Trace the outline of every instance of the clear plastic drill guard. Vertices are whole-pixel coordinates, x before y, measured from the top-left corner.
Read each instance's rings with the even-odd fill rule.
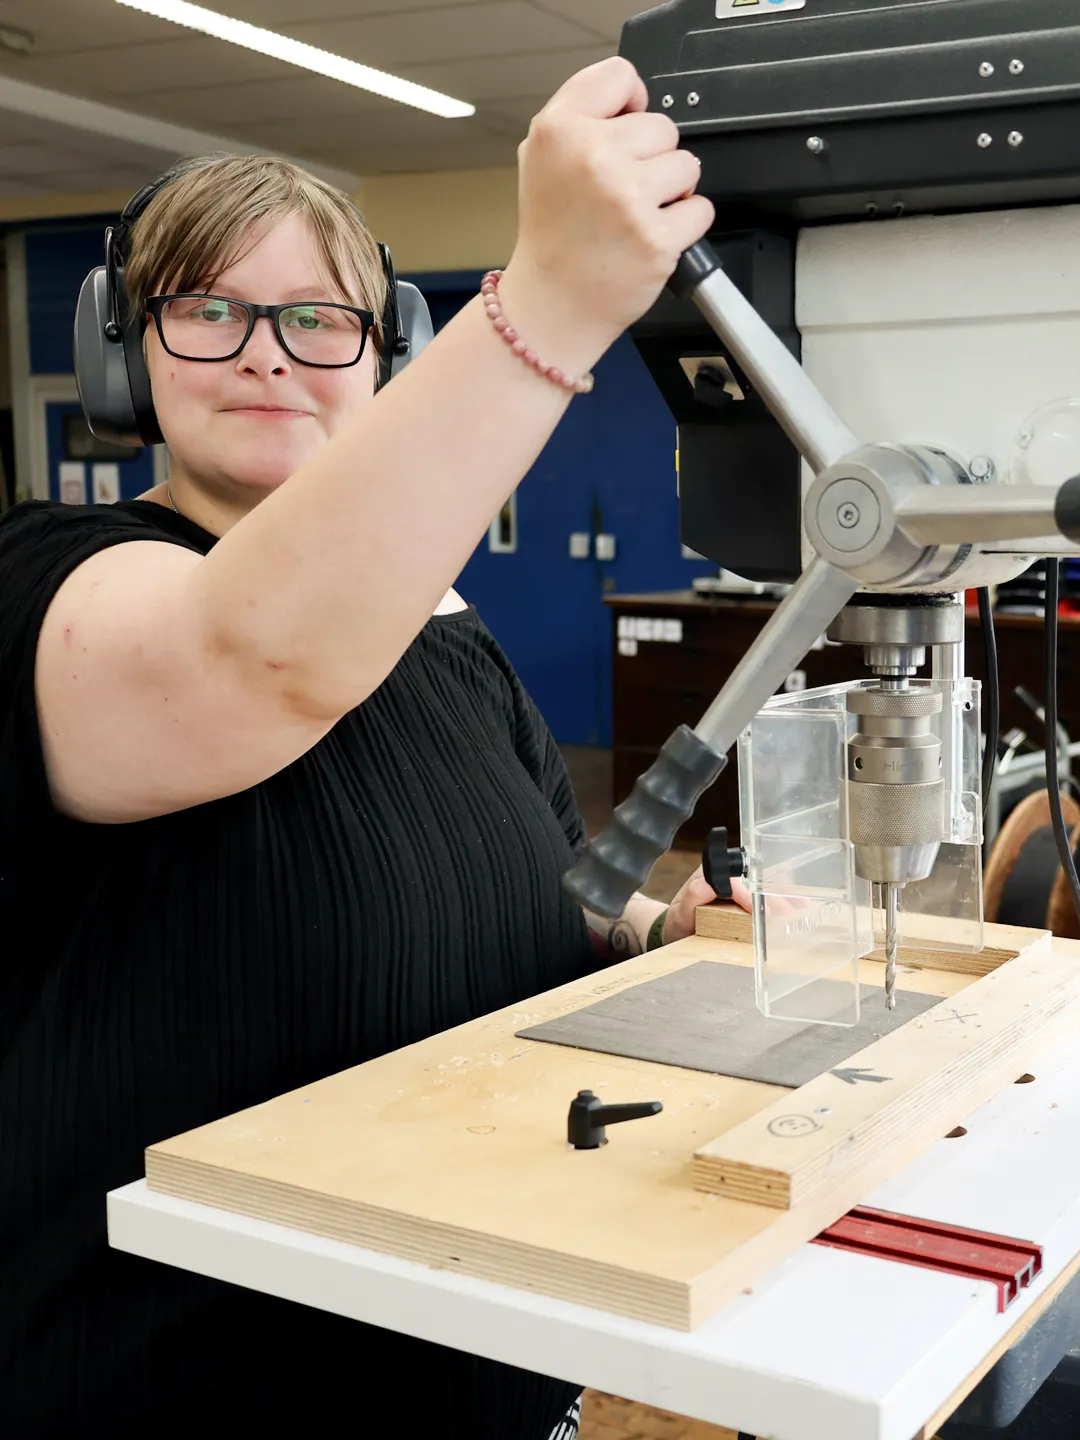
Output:
[[[747,854],[747,880],[752,898],[757,1003],[763,1014],[773,1018],[851,1026],[860,1016],[859,960],[883,946],[883,916],[872,908],[872,884],[856,874],[855,848],[848,837],[846,745],[859,719],[847,712],[846,697],[853,688],[872,688],[877,682],[869,680],[774,697],[741,735],[739,743],[741,842]],[[983,948],[982,867],[982,808],[980,794],[980,683],[963,679],[911,682],[943,693],[942,711],[932,721],[942,743],[944,787],[941,845],[931,876],[899,891],[899,946],[922,949],[978,951]]]

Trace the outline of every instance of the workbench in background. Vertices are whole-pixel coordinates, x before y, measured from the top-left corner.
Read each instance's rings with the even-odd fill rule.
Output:
[[[664,742],[680,724],[695,725],[775,610],[775,602],[707,596],[687,590],[667,593],[614,595],[605,600],[611,611],[613,666],[613,803],[624,801],[637,778],[652,764]],[[1041,744],[1038,721],[1013,693],[1018,685],[1043,699],[1043,623],[1040,617],[1005,615],[996,617],[1002,699],[1001,731],[1019,726]],[[739,825],[738,768],[734,755],[718,781],[702,796],[693,818],[680,830],[677,845],[700,846],[711,827],[724,824],[735,838]],[[1061,617],[1059,647],[1059,717],[1072,736],[1080,732],[1080,617]],[[807,655],[801,667],[800,688],[815,688],[856,680],[865,674],[857,647],[828,645]],[[982,638],[977,616],[968,615],[966,674],[985,680]]]

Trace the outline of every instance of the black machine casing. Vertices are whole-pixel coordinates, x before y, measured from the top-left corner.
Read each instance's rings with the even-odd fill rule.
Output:
[[[886,224],[900,216],[1080,201],[1080,4],[1075,0],[804,0],[670,0],[626,23],[619,48],[647,82],[651,108],[669,114],[702,164],[701,190],[718,206],[714,240],[734,281],[797,354],[800,341],[795,324],[795,248],[798,230],[808,224],[872,218]],[[666,297],[631,333],[679,424],[682,539],[694,549],[751,580],[793,580],[799,571],[799,458],[743,377],[735,376],[744,401],[717,394],[735,368],[691,303]],[[690,383],[679,360],[695,356],[722,356],[721,374]]]

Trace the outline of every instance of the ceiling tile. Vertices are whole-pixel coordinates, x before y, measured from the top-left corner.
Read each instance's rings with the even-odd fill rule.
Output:
[[[489,98],[507,98],[523,94],[551,96],[572,74],[612,54],[612,46],[598,45],[570,48],[543,54],[523,54],[402,66],[399,71],[405,77],[477,103]]]
[[[171,164],[176,153],[169,147],[143,145],[102,136],[92,136],[84,131],[78,133],[82,138],[76,142],[80,151],[96,165],[100,164],[102,156],[107,156],[109,165],[117,164],[141,171],[150,166],[160,170],[166,164]]]
[[[617,41],[626,20],[654,6],[647,0],[529,0],[536,8],[549,13],[567,17],[605,37]]]
[[[43,174],[48,170],[78,171],[118,166],[135,174],[156,173],[176,157],[158,148],[98,135],[76,127],[0,110],[0,135],[7,144],[0,144],[0,171],[11,176],[32,162]],[[28,172],[19,174],[20,179],[34,177]]]
[[[29,198],[42,195],[49,192],[38,185],[30,184],[20,179],[0,179],[0,199],[10,199]]]
[[[40,182],[43,186],[47,182],[49,191],[56,193],[85,193],[109,190],[128,190],[133,194],[152,178],[160,172],[160,167],[148,167],[142,171],[119,166],[109,166],[104,168],[88,168],[62,172],[51,173]]]
[[[205,84],[225,84],[248,80],[290,78],[298,74],[294,66],[209,37],[193,37],[149,45],[132,45],[100,50],[84,56],[78,53],[27,58],[19,65],[19,77],[30,83],[107,101],[114,96]]]
[[[40,138],[45,139],[49,129],[49,122],[43,122],[31,116],[5,109],[0,109],[0,134],[3,138],[3,143],[35,142]]]
[[[325,163],[346,168],[367,176],[378,174],[512,166],[516,163],[517,151],[516,142],[501,137],[491,136],[484,139],[470,139],[452,147],[425,145],[404,145],[358,146],[328,151],[321,157]]]
[[[543,106],[547,97],[540,95],[535,96],[522,96],[515,99],[496,100],[484,102],[483,117],[486,123],[519,129],[524,134],[532,118]]]
[[[214,0],[214,8],[221,12],[267,28],[273,28],[319,20],[349,19],[414,10],[460,7],[464,0],[308,0],[308,4],[302,0]],[[466,0],[467,4],[477,0]]]
[[[523,0],[504,0],[500,3],[470,5],[426,11],[421,20],[416,14],[396,13],[364,19],[304,23],[280,27],[304,41],[367,64],[385,68],[430,61],[567,48],[589,42],[589,34],[570,20],[538,11]]]
[[[393,104],[382,98],[326,78],[293,70],[291,77],[223,85],[208,85],[133,93],[125,96],[125,103],[145,113],[157,115],[182,124],[212,129],[254,124],[266,121],[284,121],[315,116],[333,116],[335,124],[347,122],[350,116],[359,117],[373,110],[382,110]]]
[[[175,25],[120,5],[114,0],[49,0],[44,4],[39,0],[3,0],[0,4],[0,22],[28,31],[34,38],[33,55],[80,51],[105,46],[169,39],[178,32]],[[17,73],[14,67],[26,63],[23,56],[11,56],[12,74]]]
[[[51,171],[71,169],[80,165],[82,157],[69,151],[58,150],[44,145],[22,143],[18,144],[0,144],[0,176],[25,178],[33,182],[37,176]]]
[[[207,0],[213,7],[378,66],[478,105],[474,120],[448,122],[134,11],[111,0],[0,0],[0,20],[34,33],[36,50],[28,57],[0,57],[0,74],[132,111],[131,140],[114,141],[64,125],[0,110],[0,173],[7,183],[41,189],[33,167],[53,151],[41,176],[80,188],[101,188],[102,177],[117,176],[118,189],[162,168],[170,159],[160,148],[138,144],[140,114],[366,173],[514,164],[517,142],[535,112],[569,75],[613,52],[622,20],[649,0]]]
[[[303,120],[275,121],[232,127],[237,137],[251,143],[323,154],[328,147],[345,148],[355,145],[369,147],[379,144],[429,145],[439,147],[459,145],[473,138],[484,138],[490,134],[479,119],[446,120],[402,107],[393,107],[355,119],[355,123],[345,125],[339,120],[329,127],[324,118],[316,115]]]
[[[493,133],[497,134],[512,140],[516,145],[526,137],[530,120],[522,120],[512,117],[508,118],[492,114],[485,109],[482,116],[486,128]]]

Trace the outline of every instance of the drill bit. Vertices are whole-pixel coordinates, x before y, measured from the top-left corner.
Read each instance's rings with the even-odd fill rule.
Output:
[[[897,957],[898,891],[899,887],[892,883],[887,883],[882,886],[884,891],[886,936],[885,944],[886,964],[885,977],[886,1007],[891,1010],[895,1008],[895,996],[897,965]]]

